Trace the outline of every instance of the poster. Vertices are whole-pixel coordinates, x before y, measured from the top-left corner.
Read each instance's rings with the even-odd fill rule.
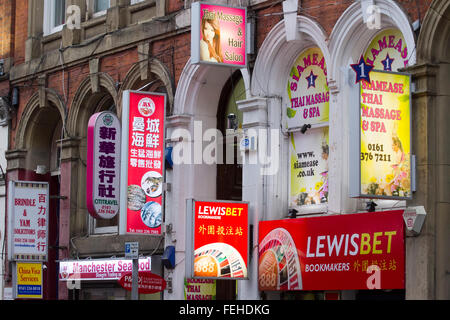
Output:
[[[205,279],[185,278],[184,285],[184,296],[185,300],[216,300],[216,279]]]
[[[324,203],[328,202],[328,167],[329,145],[329,127],[321,127],[323,128],[310,129],[304,134],[296,132],[290,134],[290,206],[299,206]]]
[[[157,235],[161,234],[161,225],[163,218],[163,194],[164,172],[164,135],[165,107],[166,99],[165,94],[125,91],[123,97],[122,124],[122,145],[121,176],[126,182],[121,184],[121,224],[126,230],[121,229],[121,233],[150,234]]]
[[[188,220],[187,224],[188,228],[192,229],[193,253],[192,270],[186,274],[195,278],[245,279],[248,279],[248,241],[249,237],[248,224],[248,203],[244,202],[218,201],[195,201],[193,203],[191,215],[192,223]],[[186,264],[192,264],[189,259]]]
[[[191,8],[191,22],[192,26],[191,39],[191,63],[202,63],[235,67],[246,67],[246,8],[232,7],[199,2],[193,2]]]
[[[373,283],[370,277],[378,271],[378,289],[403,289],[405,285],[405,266],[403,210],[391,211],[307,217],[303,218],[266,221],[260,221],[259,229],[258,285],[260,290],[350,290],[369,289]]]
[[[301,127],[304,124],[315,124],[327,122],[329,119],[329,101],[330,97],[327,79],[327,68],[325,59],[320,49],[315,47],[304,50],[299,56],[291,69],[287,83],[287,91],[289,104],[286,109],[287,128],[289,129]]]
[[[17,262],[15,270],[15,298],[34,299],[43,299],[43,286],[42,267],[42,263],[31,263]]]
[[[367,64],[374,66],[374,69],[386,71],[396,71],[400,68],[408,67],[410,54],[408,50],[405,39],[400,31],[396,29],[386,29],[377,34],[372,40],[365,52],[364,59]]]
[[[88,125],[88,133],[86,191],[86,199],[88,212],[95,218],[100,219],[113,219],[119,211],[120,195],[120,159],[121,137],[120,122],[115,114],[109,111],[104,111],[91,116]]]
[[[410,91],[410,76],[404,74],[372,71],[370,75],[371,83],[361,82],[360,93],[360,116],[361,122],[360,135],[361,191],[361,195],[383,198],[409,199],[412,195],[411,186],[411,146]]]
[[[8,219],[9,223],[8,236],[8,259],[11,261],[16,260],[25,261],[47,261],[48,243],[48,221],[49,199],[49,185],[45,182],[19,181],[10,181],[8,188]]]

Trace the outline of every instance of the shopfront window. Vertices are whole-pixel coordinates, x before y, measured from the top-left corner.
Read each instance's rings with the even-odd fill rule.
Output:
[[[305,50],[298,56],[291,69],[287,83],[287,94],[289,103],[286,108],[285,126],[289,134],[289,146],[290,154],[289,158],[290,176],[289,183],[290,187],[289,206],[301,212],[306,210],[321,211],[326,211],[326,205],[328,201],[328,169],[329,147],[329,90],[327,80],[327,69],[324,56],[319,48],[313,47]]]

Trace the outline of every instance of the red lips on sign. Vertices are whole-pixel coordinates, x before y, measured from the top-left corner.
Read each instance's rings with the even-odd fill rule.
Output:
[[[164,279],[158,275],[154,274],[149,271],[138,272],[138,294],[150,294],[159,292],[164,290],[166,286],[166,283]],[[123,275],[119,280],[119,284],[126,290],[131,291],[132,289],[132,273],[130,272]]]

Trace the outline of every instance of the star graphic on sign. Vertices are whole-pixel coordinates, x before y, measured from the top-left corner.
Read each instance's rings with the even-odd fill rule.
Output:
[[[390,58],[388,52],[385,59],[381,61],[384,67],[384,71],[392,71],[392,64],[395,59]]]
[[[366,63],[362,55],[361,56],[358,63],[356,64],[351,64],[352,69],[356,72],[356,79],[355,83],[358,83],[363,80],[370,84],[370,78],[369,74],[372,70],[374,67]]]
[[[316,80],[318,76],[316,74],[315,76],[312,70],[310,74],[307,78],[306,76],[306,79],[308,83],[308,90],[311,86],[315,88],[315,80]]]

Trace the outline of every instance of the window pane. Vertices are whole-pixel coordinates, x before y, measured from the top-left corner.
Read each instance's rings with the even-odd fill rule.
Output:
[[[106,10],[108,9],[110,5],[110,1],[108,0],[95,0],[94,7],[94,12],[98,12],[101,11]]]
[[[54,25],[52,26],[57,26],[61,25],[65,23],[65,0],[55,0],[54,3]]]

